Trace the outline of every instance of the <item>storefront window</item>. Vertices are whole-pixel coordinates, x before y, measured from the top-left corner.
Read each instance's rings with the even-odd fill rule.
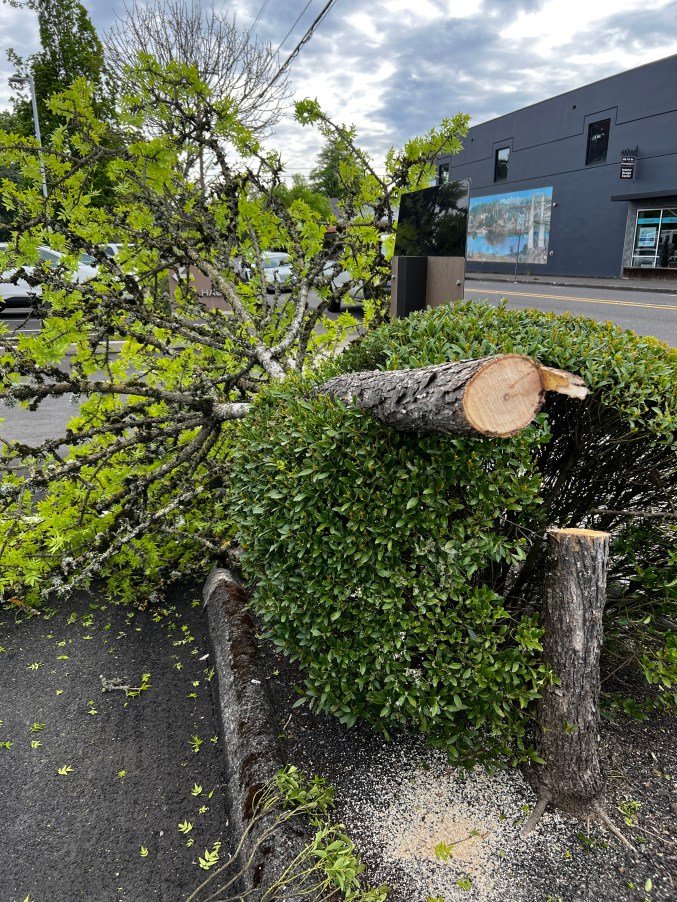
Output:
[[[632,266],[677,268],[677,208],[661,208],[663,209],[638,210],[632,261]]]

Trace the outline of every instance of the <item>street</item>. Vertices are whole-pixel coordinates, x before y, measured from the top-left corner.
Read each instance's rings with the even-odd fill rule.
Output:
[[[465,279],[465,295],[466,299],[485,300],[495,304],[502,298],[508,299],[508,306],[521,309],[530,308],[561,313],[568,311],[574,314],[587,316],[601,322],[610,320],[622,327],[646,336],[651,335],[673,347],[677,347],[677,294],[650,291],[604,288],[578,287],[531,283],[515,283],[508,279],[504,282]]]
[[[677,294],[644,290],[559,286],[546,284],[485,281],[467,279],[465,285],[465,297],[497,304],[501,298],[507,298],[510,308],[532,308],[559,313],[567,311],[602,321],[611,320],[623,328],[631,329],[642,335],[651,335],[677,348]],[[20,408],[0,408],[0,417],[6,419],[1,433],[5,438],[33,443],[38,443],[61,432],[75,411],[71,398],[46,399],[41,405],[38,417]],[[24,321],[23,317],[4,314],[1,319],[12,330],[38,332],[41,325],[37,320]],[[352,307],[350,311],[359,316],[359,307]],[[333,319],[337,314],[329,314]]]

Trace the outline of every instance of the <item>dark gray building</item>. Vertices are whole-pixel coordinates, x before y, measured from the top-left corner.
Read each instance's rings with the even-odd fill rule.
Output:
[[[473,272],[515,272],[558,275],[582,275],[602,277],[677,278],[677,55],[618,74],[470,128],[460,154],[438,159],[438,183],[470,179],[471,195],[468,227],[467,270]]]

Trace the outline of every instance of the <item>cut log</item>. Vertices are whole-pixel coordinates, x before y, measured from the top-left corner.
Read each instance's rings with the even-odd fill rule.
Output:
[[[542,811],[548,802],[581,818],[600,814],[599,801],[603,786],[597,739],[599,720],[600,673],[599,664],[602,641],[602,618],[606,597],[606,576],[610,538],[608,533],[583,529],[549,529],[548,534],[548,574],[546,580],[543,617],[544,643],[542,659],[552,670],[558,682],[546,687],[537,707],[537,751],[546,763],[532,772],[539,796],[538,810]],[[536,823],[528,823],[525,832]]]
[[[480,436],[510,436],[519,432],[531,422],[542,406],[545,391],[552,390],[580,398],[585,397],[587,390],[580,376],[542,366],[527,356],[507,354],[482,359],[452,362],[418,369],[348,373],[329,380],[320,390],[369,411],[376,419],[398,431],[440,434]]]

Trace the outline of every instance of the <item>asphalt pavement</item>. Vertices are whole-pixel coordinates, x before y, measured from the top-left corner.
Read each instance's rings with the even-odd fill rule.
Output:
[[[208,646],[199,584],[183,584],[174,588],[163,604],[143,611],[104,602],[98,594],[81,594],[49,615],[29,616],[14,602],[0,609],[0,902],[148,902],[182,902],[208,876],[200,863],[207,850],[222,860],[230,844],[224,787],[224,759],[212,695],[216,682]]]
[[[621,328],[628,329],[644,336],[653,336],[673,347],[677,346],[677,282],[645,282],[641,280],[567,278],[518,276],[516,280],[504,275],[472,273],[466,276],[464,297],[496,303],[505,298],[509,307],[521,309],[532,308],[548,312],[561,313],[567,312],[592,318],[600,322],[612,321]]]

